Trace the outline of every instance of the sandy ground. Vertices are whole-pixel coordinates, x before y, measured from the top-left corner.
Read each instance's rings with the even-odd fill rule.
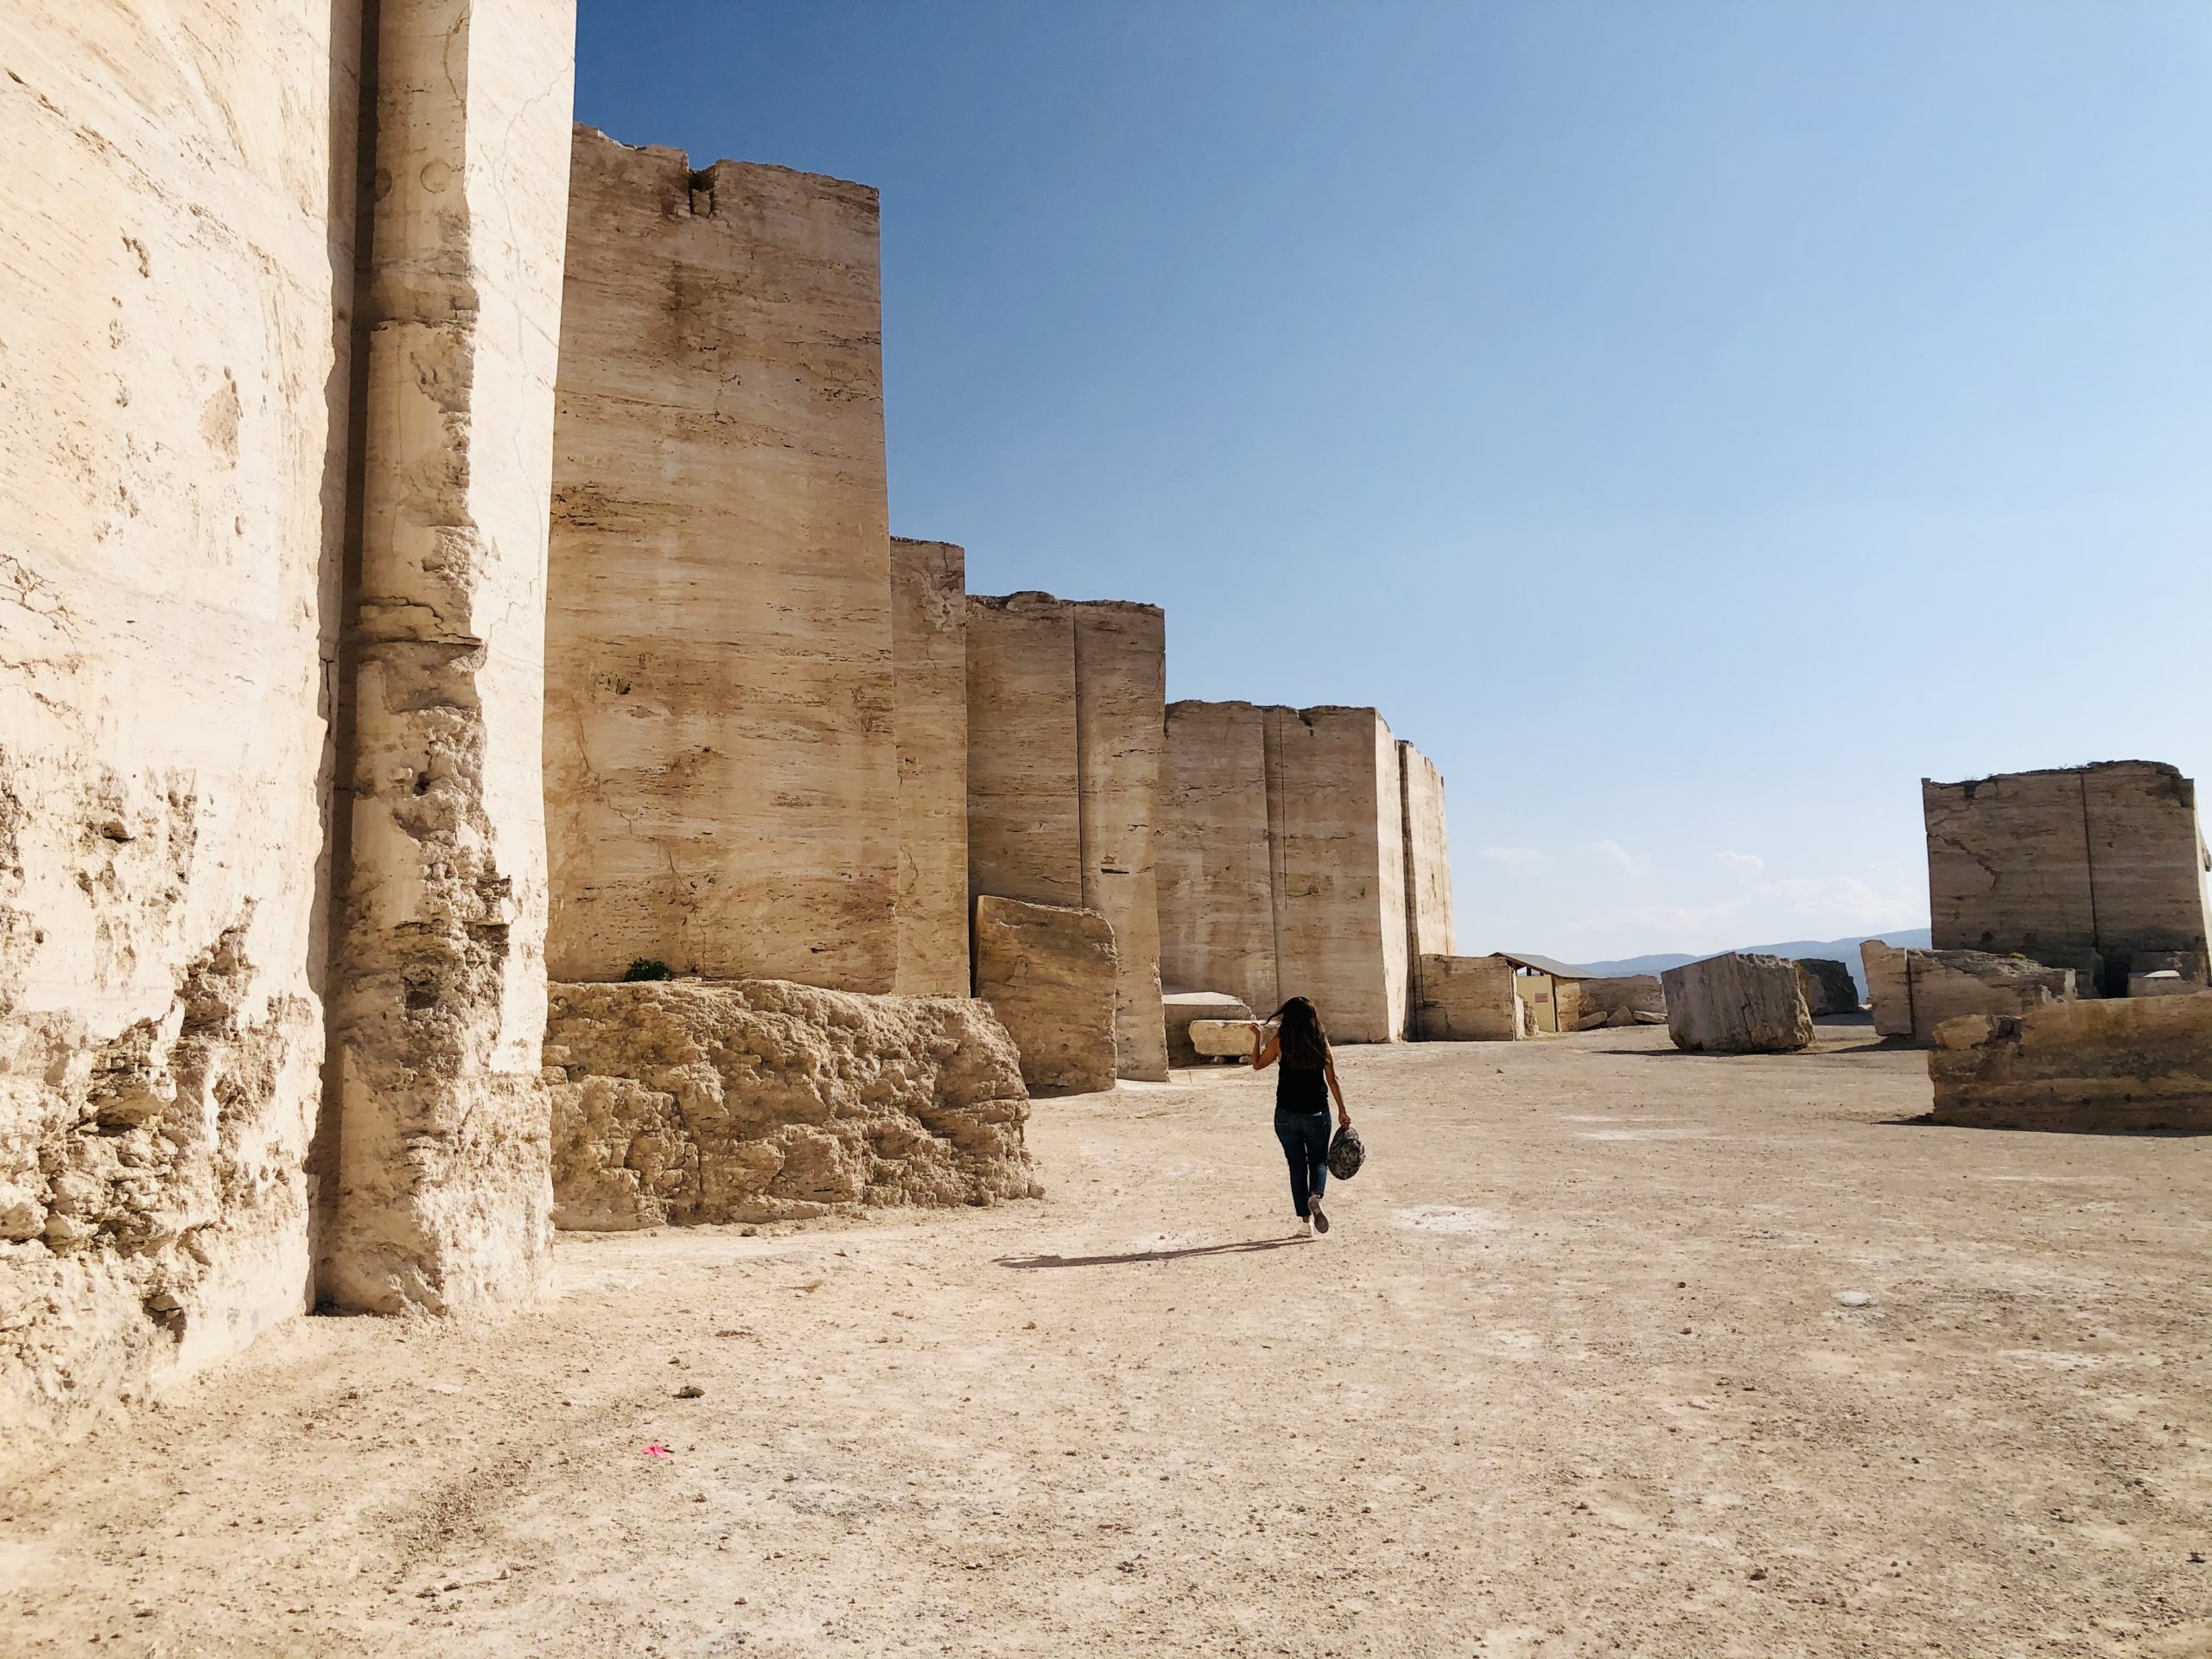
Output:
[[[1050,1195],[1040,1202],[745,1236],[734,1229],[562,1240],[560,1301],[489,1331],[346,1319],[299,1321],[179,1396],[18,1465],[0,1486],[0,1649],[10,1655],[1303,1655],[1990,1656],[2212,1654],[2211,1141],[2006,1135],[1902,1123],[1927,1103],[1922,1061],[1831,1030],[1824,1052],[1775,1059],[1679,1057],[1651,1030],[1522,1044],[1350,1051],[1342,1068],[1371,1153],[1323,1242],[1286,1243],[1287,1199],[1263,1080],[1226,1073],[1039,1106],[1032,1134]]]

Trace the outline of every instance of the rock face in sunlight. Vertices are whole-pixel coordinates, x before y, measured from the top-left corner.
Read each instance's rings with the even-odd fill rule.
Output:
[[[975,982],[977,996],[988,1003],[1018,1047],[1021,1074],[1033,1094],[1066,1095],[1112,1089],[1116,1079],[1115,1019],[1120,969],[1111,926],[1096,912],[988,897],[976,899],[975,921]]]
[[[1729,953],[1667,970],[1662,978],[1669,1033],[1677,1047],[1693,1052],[1745,1053],[1785,1052],[1808,1047],[1815,1036],[1794,962],[1778,957]]]
[[[1029,1107],[1014,1047],[987,1005],[964,998],[850,995],[779,982],[678,982],[552,987],[545,1073],[553,1103],[554,1221],[564,1230],[613,1230],[673,1223],[755,1222],[807,1217],[866,1205],[978,1205],[1039,1193],[1023,1140]]]
[[[2212,1131],[2212,993],[2063,1002],[2014,1014],[1970,1014],[1940,1024],[1929,1059],[1936,1122],[1966,1126],[2050,1130]]]
[[[1923,781],[1931,897],[1931,946],[2017,954],[2081,974],[2083,995],[2125,995],[2132,963],[2139,953],[2179,953],[2182,976],[2200,986],[2209,983],[2204,873],[2208,864],[2198,824],[2193,783],[2169,764],[2131,760],[2001,775],[1954,784]]]
[[[1517,1040],[1534,1034],[1522,1015],[1523,1002],[1516,993],[1515,964],[1503,957],[1431,955],[1421,958],[1414,1036],[1423,1041],[1482,1041]]]
[[[891,544],[895,730],[898,757],[899,864],[896,989],[904,994],[967,995],[970,988],[968,937],[966,618],[963,550],[948,543],[893,537]]]
[[[2015,1014],[2075,999],[2079,980],[2074,969],[2051,967],[2023,957],[1970,950],[1926,950],[1895,948],[1872,938],[1861,944],[1861,954],[1878,1033],[1929,1044],[1942,1022],[1966,1015]]]

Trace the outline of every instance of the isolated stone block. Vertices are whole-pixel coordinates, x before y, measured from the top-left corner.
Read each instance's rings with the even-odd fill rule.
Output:
[[[563,304],[543,732],[552,897],[550,968],[555,980],[613,980],[641,957],[716,977],[778,977],[840,989],[887,993],[898,980],[900,810],[881,372],[878,197],[872,188],[782,168],[723,161],[696,169],[682,150],[629,145],[578,125]]]
[[[1114,1026],[1120,966],[1110,925],[1098,913],[1071,907],[1041,905],[986,895],[976,899],[974,933],[976,995],[988,1001],[1020,1052],[1021,1074],[1032,1095],[1062,1095],[1111,1090],[1116,1075]]]
[[[1235,1023],[1249,1021],[1255,1017],[1252,1009],[1238,998],[1223,993],[1170,990],[1163,995],[1164,1022],[1171,1065],[1190,1066],[1204,1058],[1193,1046],[1189,1029],[1194,1022],[1202,1020]]]
[[[1193,1020],[1189,1031],[1189,1039],[1196,1054],[1207,1061],[1249,1060],[1255,1046],[1250,1021],[1220,1019]]]
[[[1593,1011],[1606,1016],[1609,1023],[1625,1025],[1634,1023],[1633,1020],[1611,1020],[1616,1013],[1644,1013],[1662,1017],[1665,1005],[1661,983],[1656,975],[1639,975],[1586,979],[1577,982],[1580,1003],[1586,1015]]]
[[[1814,1034],[1794,962],[1777,957],[1729,953],[1667,970],[1661,977],[1670,1035],[1678,1048],[1694,1052],[1770,1052],[1800,1050],[1812,1044]]]
[[[1861,1010],[1858,987],[1846,963],[1831,959],[1796,958],[1801,986],[1810,1015],[1816,1017],[1855,1014]]]
[[[555,1223],[564,1229],[603,1231],[674,1223],[755,1222],[810,1217],[861,1206],[979,1205],[1039,1192],[1023,1138],[1028,1108],[1014,1047],[987,1006],[965,998],[861,995],[776,981],[557,985],[552,988],[546,1057],[552,1104]]]
[[[1533,1020],[1526,1014],[1527,1006],[1516,992],[1514,965],[1502,957],[1430,955],[1421,958],[1418,980],[1421,995],[1415,1016],[1415,1037],[1425,1041],[1516,1040],[1534,1034]]]
[[[1877,1033],[1928,1044],[1943,1021],[1968,1014],[2021,1013],[2051,1003],[2075,1000],[2076,976],[2072,969],[2055,968],[2019,957],[1968,950],[1935,951],[1893,948],[1871,938],[1861,944],[1862,963],[1868,982]]]
[[[1936,1122],[1965,1126],[2050,1130],[2212,1131],[2212,994],[2059,1002],[2022,1014],[1967,1015],[1942,1022],[1929,1058]]]

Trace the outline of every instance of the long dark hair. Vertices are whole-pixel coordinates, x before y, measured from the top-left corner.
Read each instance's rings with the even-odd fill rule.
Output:
[[[1327,1062],[1330,1051],[1325,1031],[1317,1008],[1308,998],[1298,995],[1285,1001],[1274,1014],[1281,1060],[1285,1065],[1303,1069],[1318,1069]]]

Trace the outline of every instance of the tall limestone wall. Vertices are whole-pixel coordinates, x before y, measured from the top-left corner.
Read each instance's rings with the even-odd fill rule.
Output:
[[[1116,1065],[1119,1076],[1160,1081],[1168,1073],[1160,983],[1155,842],[1165,720],[1164,619],[1158,607],[1114,601],[1065,601],[1040,593],[969,597],[968,619],[969,880],[971,895],[1092,910],[1112,927],[1118,967],[1115,998]]]
[[[1456,950],[1443,780],[1440,769],[1409,742],[1400,739],[1396,745],[1401,802],[1408,962],[1411,982],[1409,1022],[1416,1026],[1424,957],[1452,955]]]
[[[906,994],[965,996],[970,988],[968,939],[966,623],[963,550],[950,543],[893,537],[891,543],[895,729],[898,762],[899,859],[896,989]]]
[[[348,575],[340,682],[330,1077],[321,1151],[338,1188],[316,1251],[319,1294],[336,1305],[378,1312],[490,1308],[537,1295],[550,1274],[550,1147],[539,1056],[545,1021],[546,868],[541,766],[548,520],[575,41],[574,0],[380,0],[377,40],[373,241],[365,292],[358,562]]]
[[[1273,892],[1278,984],[1282,996],[1305,995],[1319,1005],[1332,1038],[1345,1042],[1382,1042],[1401,1039],[1408,1031],[1409,973],[1404,839],[1396,747],[1388,726],[1372,709],[1324,708],[1267,710],[1268,798],[1275,875]]]
[[[208,15],[86,0],[0,10],[0,289],[6,294],[0,401],[0,1424],[54,1423],[234,1348],[310,1301],[308,1169],[323,1043],[319,945],[327,653],[343,530],[359,22],[324,0],[250,0]]]
[[[2192,783],[2171,765],[2122,760],[2082,767],[2008,774],[1952,785],[1923,780],[1934,949],[2016,953],[2093,976],[2105,995],[2126,995],[2128,964],[2139,953],[2183,953],[2190,959],[2188,978],[2208,983],[2204,859]]]
[[[1180,701],[1167,706],[1157,856],[1162,978],[1172,988],[1230,995],[1262,1014],[1280,1006],[1276,980],[1272,855],[1268,830],[1266,728],[1268,710],[1246,702]]]
[[[640,957],[715,977],[777,977],[840,990],[889,992],[899,980],[899,793],[882,399],[877,194],[869,188],[779,168],[722,162],[698,170],[677,149],[630,147],[578,126],[561,338],[544,721],[553,977],[568,982],[616,979]]]

